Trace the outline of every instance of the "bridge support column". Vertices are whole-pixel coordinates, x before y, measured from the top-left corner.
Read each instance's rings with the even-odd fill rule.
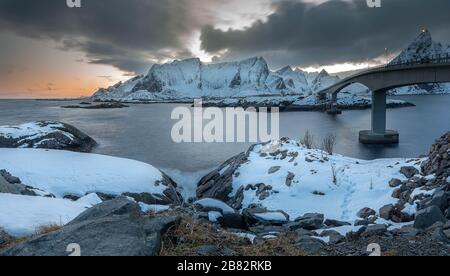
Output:
[[[386,130],[386,111],[387,107],[386,102],[387,98],[386,91],[376,91],[372,92],[372,129],[365,131],[361,131],[359,137],[360,142],[364,144],[399,144],[399,133],[395,131],[390,130]]]
[[[342,114],[342,111],[338,109],[337,97],[337,93],[333,93],[331,99],[329,108],[327,109],[327,113],[330,115],[338,115]]]

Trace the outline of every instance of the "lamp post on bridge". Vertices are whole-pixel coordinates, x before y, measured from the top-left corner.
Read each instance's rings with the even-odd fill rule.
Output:
[[[389,62],[388,57],[388,48],[385,48],[385,54],[386,64],[385,62],[386,66],[387,66]]]

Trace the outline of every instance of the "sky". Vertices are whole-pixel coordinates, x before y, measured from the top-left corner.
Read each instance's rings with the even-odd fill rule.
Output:
[[[0,98],[55,98],[89,96],[98,88],[105,87],[139,74],[145,74],[153,64],[169,62],[175,59],[198,57],[205,62],[222,62],[242,59],[255,56],[263,56],[273,70],[289,65],[310,71],[325,69],[332,73],[358,69],[385,62],[386,56],[393,57],[406,46],[425,28],[430,30],[435,40],[450,43],[450,0],[381,0],[381,8],[369,8],[365,0],[107,0],[81,0],[81,8],[69,8],[65,0],[0,0]]]

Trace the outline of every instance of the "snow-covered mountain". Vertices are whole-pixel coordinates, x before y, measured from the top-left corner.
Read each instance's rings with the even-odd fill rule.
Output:
[[[154,65],[147,75],[136,77],[126,82],[117,84],[106,89],[101,89],[95,93],[94,99],[147,100],[164,100],[189,99],[203,97],[227,97],[271,95],[300,94],[309,91],[308,87],[304,85],[305,79],[301,74],[292,74],[283,70],[280,75],[270,71],[266,61],[260,57],[254,57],[244,61],[212,64],[204,64],[198,59],[188,59],[160,65]]]
[[[104,100],[139,101],[139,100],[160,101],[188,100],[201,97],[212,98],[244,97],[255,96],[279,96],[294,95],[306,97],[338,80],[336,77],[332,77],[325,71],[318,73],[308,73],[297,69],[295,70],[288,66],[274,72],[270,71],[266,61],[261,57],[254,57],[243,61],[212,64],[204,64],[198,59],[190,59],[159,65],[154,65],[146,76],[138,76],[125,82],[121,82],[106,89],[100,89],[94,94],[93,99]]]
[[[391,62],[391,64],[403,63],[418,60],[430,59],[437,56],[442,55],[450,54],[450,45],[440,43],[433,41],[431,34],[428,30],[424,30],[418,37]],[[445,83],[443,84],[424,84],[405,87],[400,88],[390,91],[390,94],[397,95],[420,94],[449,93],[450,93],[450,83]]]
[[[339,77],[329,75],[327,71],[326,70],[322,70],[315,78],[310,84],[311,89],[313,92],[317,92],[322,90],[330,86],[339,81]]]
[[[134,101],[189,101],[195,98],[220,99],[262,96],[273,96],[282,97],[295,95],[301,98],[307,97],[339,81],[339,77],[330,75],[324,70],[320,72],[307,72],[287,66],[277,71],[271,71],[263,57],[254,57],[242,61],[210,64],[203,63],[197,58],[175,61],[171,63],[154,65],[146,75],[133,78],[125,82],[121,82],[106,89],[100,89],[94,94],[93,99],[101,100]],[[429,31],[424,31],[397,57],[391,63],[400,63],[414,60],[430,58],[437,55],[450,54],[450,45],[434,42]],[[426,84],[399,88],[389,91],[394,95],[445,93],[450,93],[450,84]],[[367,88],[361,85],[356,84],[346,88],[343,92],[350,94],[368,94]]]
[[[287,66],[275,72],[276,75],[282,78],[287,88],[294,92],[304,94],[309,94],[311,91],[307,78],[307,73],[297,69],[298,70],[293,70],[291,66]]]

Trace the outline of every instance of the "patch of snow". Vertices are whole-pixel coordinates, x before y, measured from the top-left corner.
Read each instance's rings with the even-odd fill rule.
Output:
[[[328,244],[330,242],[330,238],[329,236],[325,237],[318,237],[312,236],[313,240],[314,239],[320,240]]]
[[[218,222],[219,221],[217,220],[223,216],[222,213],[216,211],[212,211],[208,213],[208,219],[209,221],[214,223]]]
[[[59,225],[65,225],[87,209],[92,205],[81,202],[74,202],[69,200],[41,197],[24,196],[7,194],[0,194],[0,223],[0,227],[12,235],[18,237],[28,236],[34,234],[39,227],[52,224]]]
[[[169,210],[170,208],[170,206],[164,205],[150,205],[140,202],[138,203],[142,211],[142,212],[146,213],[150,212],[155,213],[163,212]]]
[[[265,221],[287,221],[285,215],[280,212],[268,212],[266,213],[260,213],[254,214],[255,216],[256,217]]]
[[[235,212],[234,209],[229,206],[225,203],[221,201],[214,199],[209,198],[205,198],[197,201],[193,203],[196,204],[197,204],[205,208],[212,208],[222,210],[222,213],[225,214],[231,214]]]
[[[101,198],[95,193],[91,193],[87,195],[83,197],[82,197],[76,201],[76,202],[84,204],[88,206],[94,206],[103,202]]]
[[[264,235],[262,238],[266,240],[269,240],[279,238],[275,235],[269,235],[271,234],[267,235]]]
[[[50,123],[46,125],[42,125],[37,122],[33,122],[15,126],[0,126],[0,135],[8,138],[17,139],[25,137],[35,139],[53,132],[61,132],[67,134],[70,139],[74,137],[70,134],[62,131],[59,129],[65,127],[60,123]]]
[[[0,149],[0,167],[5,169],[21,179],[26,185],[46,191],[53,194],[57,197],[63,197],[68,194],[72,195],[81,196],[94,192],[99,192],[114,195],[119,195],[125,192],[140,193],[146,192],[158,194],[162,194],[165,189],[165,185],[156,185],[156,182],[163,179],[162,173],[157,169],[150,165],[137,161],[101,155],[52,150],[32,149]]]
[[[417,210],[417,208],[416,204],[412,204],[412,205],[408,203],[407,203],[404,208],[403,212],[409,215],[413,215],[416,214]]]
[[[422,190],[422,188],[418,188],[414,190],[410,197],[413,198],[419,195],[430,196],[434,194],[436,190],[437,189],[429,190],[431,191]]]
[[[343,227],[339,227],[326,229],[317,230],[316,232],[320,235],[325,231],[328,230],[332,230],[337,232],[341,235],[345,236],[347,234],[351,232],[357,232],[364,226],[341,226]]]
[[[450,175],[448,178],[447,176],[446,182],[449,183],[450,183]]]
[[[248,239],[253,244],[257,236],[253,234],[247,233],[241,233],[231,232],[230,234],[234,235],[239,237]]]

